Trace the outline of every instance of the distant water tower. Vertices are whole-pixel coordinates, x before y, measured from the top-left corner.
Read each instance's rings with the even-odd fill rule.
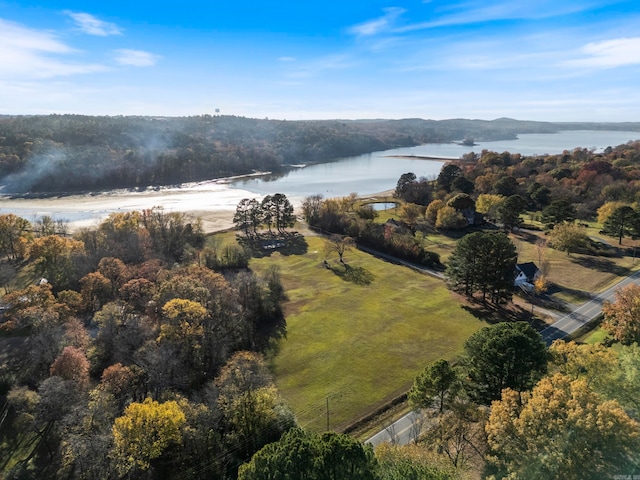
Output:
[[[217,107],[215,110],[216,115],[219,115],[220,111],[219,107],[218,109]]]

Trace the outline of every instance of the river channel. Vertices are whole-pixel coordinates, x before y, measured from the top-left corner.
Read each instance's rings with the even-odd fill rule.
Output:
[[[615,146],[640,138],[640,132],[604,131],[565,131],[555,134],[521,134],[516,140],[487,142],[472,146],[464,146],[452,143],[444,144],[429,144],[408,148],[402,148],[338,159],[328,163],[304,166],[304,159],[300,159],[301,165],[282,175],[265,175],[194,183],[171,187],[149,188],[143,191],[115,190],[88,194],[39,199],[10,199],[6,197],[0,199],[0,214],[13,213],[29,220],[45,215],[69,221],[73,228],[95,225],[110,213],[137,210],[161,206],[167,211],[179,211],[190,212],[204,219],[207,231],[228,227],[237,203],[243,198],[260,198],[267,194],[284,193],[297,205],[308,195],[321,194],[326,198],[345,196],[352,192],[360,194],[371,194],[392,189],[402,173],[413,172],[418,177],[433,178],[438,175],[442,165],[447,159],[458,158],[471,151],[478,153],[485,149],[500,152],[507,151],[524,155],[554,154],[580,147],[601,151],[608,146]],[[429,157],[442,160],[425,160],[418,157]]]

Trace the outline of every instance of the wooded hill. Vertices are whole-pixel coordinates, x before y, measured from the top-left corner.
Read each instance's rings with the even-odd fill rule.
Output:
[[[0,182],[4,193],[32,193],[39,194],[165,185],[245,174],[257,171],[281,171],[291,164],[328,161],[334,158],[418,144],[457,141],[468,138],[485,141],[514,138],[521,133],[550,133],[569,128],[594,128],[640,130],[640,123],[610,124],[562,124],[520,121],[503,118],[491,121],[458,119],[438,121],[417,119],[392,120],[322,121],[296,121],[262,120],[231,116],[161,117],[100,117],[73,115],[51,115],[47,116],[0,116]]]

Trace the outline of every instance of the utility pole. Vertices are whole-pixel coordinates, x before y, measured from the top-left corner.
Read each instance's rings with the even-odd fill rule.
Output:
[[[326,431],[329,431],[329,421],[330,423],[329,416],[329,398],[327,395],[326,400]]]

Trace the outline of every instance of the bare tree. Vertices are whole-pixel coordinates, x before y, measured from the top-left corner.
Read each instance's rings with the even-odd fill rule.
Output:
[[[344,253],[351,250],[355,245],[355,242],[352,237],[336,235],[333,235],[327,239],[325,246],[325,254],[328,256],[333,253],[338,253],[340,263],[345,264],[343,257]]]

